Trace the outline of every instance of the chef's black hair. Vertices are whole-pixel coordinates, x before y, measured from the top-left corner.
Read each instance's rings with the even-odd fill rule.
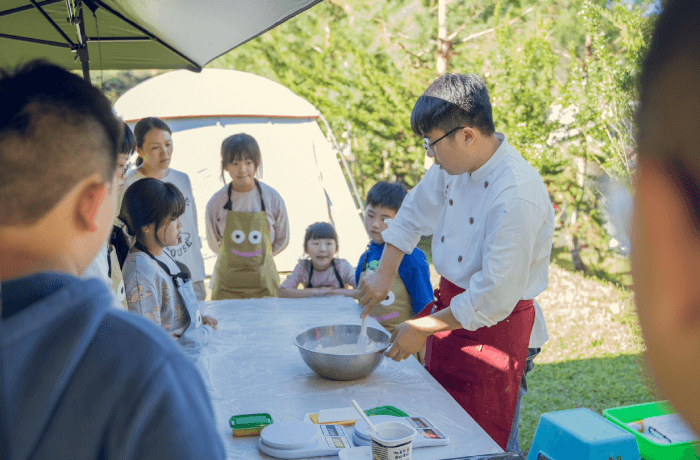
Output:
[[[407,193],[406,188],[401,183],[395,182],[390,183],[382,181],[383,182],[378,182],[372,187],[367,195],[366,201],[369,205],[382,207],[398,211]]]
[[[410,120],[412,129],[417,135],[424,137],[433,130],[437,128],[446,133],[459,126],[469,126],[477,129],[486,136],[493,134],[495,130],[489,94],[485,82],[481,77],[471,74],[446,74],[437,78],[418,99],[412,111]]]
[[[144,178],[135,182],[125,191],[119,215],[119,219],[123,221],[126,225],[127,232],[138,241],[143,243],[143,228],[155,223],[156,242],[162,247],[166,246],[158,237],[157,233],[163,223],[170,225],[171,221],[184,214],[186,207],[185,199],[182,193],[175,185],[152,178]]]

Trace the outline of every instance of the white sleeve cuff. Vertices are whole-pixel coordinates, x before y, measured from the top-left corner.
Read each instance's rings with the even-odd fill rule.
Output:
[[[411,254],[420,240],[421,235],[401,230],[394,222],[391,222],[386,230],[382,231],[382,237],[386,243],[388,243],[394,246],[406,254]]]
[[[465,330],[474,331],[485,326],[489,327],[497,324],[482,314],[477,314],[472,303],[469,295],[469,291],[466,291],[458,295],[453,298],[450,304],[451,311],[455,317],[460,323]]]

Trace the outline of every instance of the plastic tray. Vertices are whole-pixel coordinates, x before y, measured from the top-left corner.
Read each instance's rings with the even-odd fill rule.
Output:
[[[700,458],[695,449],[700,447],[700,441],[673,443],[664,445],[655,443],[646,436],[633,429],[626,426],[627,423],[653,416],[672,414],[676,411],[664,401],[641,404],[616,408],[611,408],[603,410],[603,416],[613,423],[630,432],[636,437],[640,453],[643,459],[648,460],[695,460]]]
[[[366,410],[365,409],[365,414],[369,416],[382,415],[386,415],[398,417],[409,417],[409,415],[393,406],[381,406]]]

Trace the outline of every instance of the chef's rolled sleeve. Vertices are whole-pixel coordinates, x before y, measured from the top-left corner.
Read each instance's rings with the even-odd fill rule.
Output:
[[[539,231],[546,220],[546,216],[542,210],[529,201],[517,198],[495,202],[488,214],[483,248],[482,269],[472,276],[466,291],[452,299],[451,310],[464,329],[472,331],[485,326],[490,327],[503,320],[511,314],[522,295],[527,289],[530,276],[530,266],[533,254],[537,250]]]

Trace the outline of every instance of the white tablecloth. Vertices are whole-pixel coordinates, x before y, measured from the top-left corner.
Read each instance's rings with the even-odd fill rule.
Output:
[[[207,302],[203,311],[219,320],[218,329],[211,342],[204,348],[198,364],[212,397],[216,419],[229,459],[271,458],[257,450],[258,437],[233,437],[229,424],[230,416],[238,414],[269,413],[275,422],[288,421],[301,421],[306,413],[315,413],[322,409],[350,407],[353,398],[365,409],[387,405],[395,406],[412,416],[425,416],[450,439],[450,445],[416,449],[412,458],[435,460],[501,452],[500,448],[413,357],[398,363],[386,358],[370,376],[356,381],[333,381],[318,376],[305,364],[292,340],[294,336],[310,328],[324,325],[359,324],[360,307],[354,300],[344,297],[305,299],[263,299]],[[370,326],[381,328],[376,321],[371,320]]]

